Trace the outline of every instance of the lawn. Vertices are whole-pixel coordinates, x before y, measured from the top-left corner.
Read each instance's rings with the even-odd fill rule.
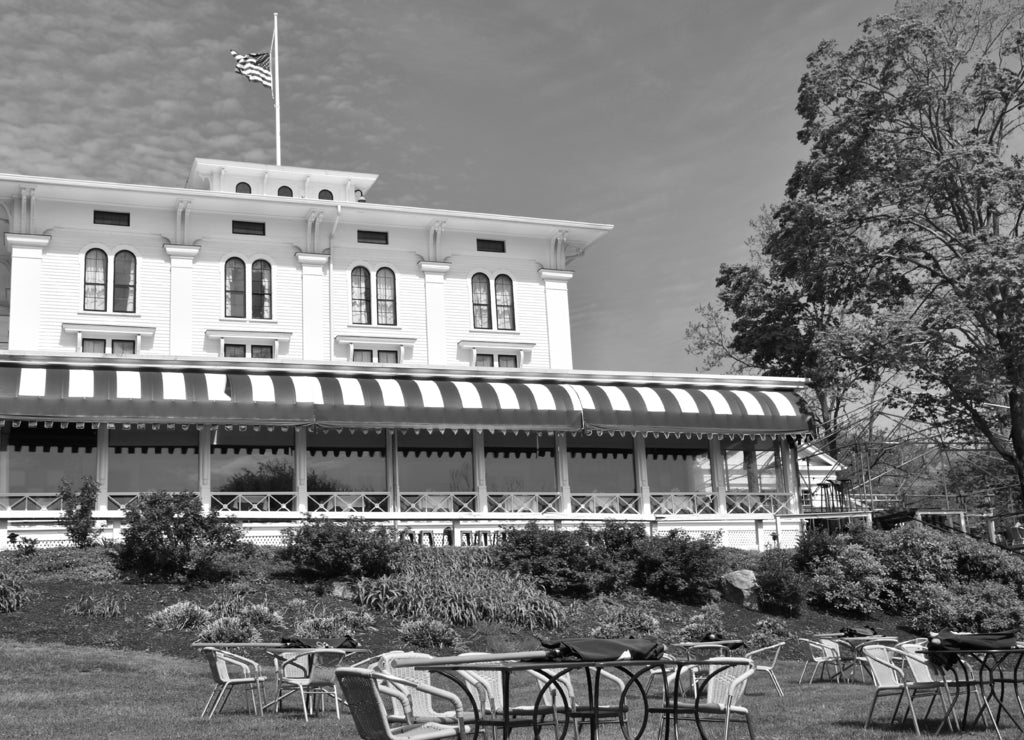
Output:
[[[0,737],[24,740],[35,738],[217,738],[247,736],[262,738],[356,738],[347,714],[340,722],[330,713],[306,723],[294,704],[289,712],[257,718],[245,713],[244,694],[237,692],[230,698],[224,713],[207,722],[198,718],[211,685],[206,664],[197,655],[194,659],[144,652],[48,644],[22,644],[0,640],[0,689],[4,707],[0,715]],[[757,736],[763,740],[798,738],[834,739],[914,737],[913,732],[893,730],[883,724],[893,700],[886,698],[871,730],[862,729],[873,690],[869,685],[824,683],[797,685],[802,662],[782,661],[777,669],[786,697],[778,697],[767,678],[758,675],[748,688],[746,701],[756,721]],[[982,740],[998,737],[994,731],[977,730],[969,736]],[[743,727],[736,726],[733,737],[746,737]],[[530,733],[520,731],[517,737],[528,738]],[[615,737],[606,729],[604,739]],[[687,737],[695,736],[691,727]]]

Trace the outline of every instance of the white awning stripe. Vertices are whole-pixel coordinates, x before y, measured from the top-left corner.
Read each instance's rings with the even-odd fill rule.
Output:
[[[324,404],[323,397],[323,391],[319,378],[312,376],[291,376],[297,403],[309,403],[320,405]]]
[[[743,406],[746,413],[753,416],[764,416],[764,410],[754,394],[748,391],[740,390],[731,391],[735,397],[739,399]]]
[[[464,409],[483,409],[482,401],[478,391],[476,385],[470,382],[460,381],[454,381],[453,383],[460,397],[462,405]]]
[[[252,386],[252,393],[253,401],[257,403],[274,403],[276,400],[276,395],[273,383],[273,379],[268,375],[253,375],[248,375]]]
[[[68,394],[69,398],[92,398],[94,395],[94,380],[92,370],[78,369],[71,369],[69,372],[69,379]]]
[[[116,371],[116,396],[120,399],[130,399],[137,400],[142,398],[141,383],[141,374],[136,371]]]
[[[665,413],[665,407],[661,398],[654,389],[647,387],[637,387],[636,390],[642,398],[648,412],[657,413]]]
[[[22,368],[19,380],[18,396],[25,397],[41,397],[45,396],[47,370],[44,368]]]
[[[358,379],[337,377],[337,380],[341,389],[343,404],[350,406],[365,406],[366,404],[362,386]]]
[[[161,372],[162,388],[163,399],[173,401],[180,400],[182,401],[187,400],[187,396],[185,378],[184,374],[180,372]]]
[[[799,412],[788,397],[777,391],[766,391],[765,394],[773,403],[779,415],[784,416],[798,416]]]
[[[440,388],[436,382],[432,380],[414,380],[420,391],[423,404],[425,408],[445,408],[444,398]]]
[[[731,415],[732,410],[727,400],[721,391],[706,389],[701,389],[699,392],[703,394],[710,401],[714,414]]]
[[[502,410],[518,410],[520,407],[519,401],[513,388],[507,383],[491,382],[489,384],[495,392],[498,400],[499,406]]]
[[[404,395],[400,386],[397,380],[388,378],[378,378],[376,381],[381,391],[384,405],[388,407],[402,407],[406,406]]]

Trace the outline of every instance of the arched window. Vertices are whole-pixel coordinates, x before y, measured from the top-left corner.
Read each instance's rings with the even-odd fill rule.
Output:
[[[506,275],[498,275],[494,282],[496,325],[498,330],[515,330],[514,302],[513,293],[513,284],[511,278]]]
[[[351,279],[352,301],[352,323],[357,324],[371,324],[370,300],[370,273],[366,267],[357,267],[352,270]]]
[[[243,261],[238,258],[230,258],[225,264],[225,317],[244,318],[246,314],[245,303],[246,283],[245,266]]]
[[[117,253],[114,259],[113,282],[113,302],[112,311],[134,313],[136,297],[136,256],[129,251],[124,250]]]
[[[272,291],[271,268],[269,262],[262,260],[256,260],[252,266],[252,317],[258,319],[272,319]]]
[[[491,317],[490,292],[490,282],[488,277],[480,272],[472,277],[471,285],[472,289],[473,323],[474,328],[483,329],[488,329],[492,328]]]
[[[291,188],[287,186],[282,186],[278,188],[277,195],[283,197],[293,197],[293,192]]]
[[[323,189],[319,191],[318,198],[322,200],[334,200],[333,192],[327,189]]]
[[[396,325],[396,282],[394,272],[388,268],[382,268],[377,271],[376,278],[376,291],[377,323],[383,325]]]
[[[93,311],[106,311],[107,262],[107,255],[102,249],[90,249],[85,256],[84,287],[84,310]]]
[[[235,187],[235,192],[245,194],[251,194],[251,187],[248,183],[243,181],[244,182],[238,182]]]

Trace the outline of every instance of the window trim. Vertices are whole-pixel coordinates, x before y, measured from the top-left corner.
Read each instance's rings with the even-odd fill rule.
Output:
[[[397,271],[386,264],[373,270],[364,264],[357,264],[349,270],[350,307],[349,322],[352,327],[377,327],[398,328]],[[382,280],[390,281],[390,296],[381,297]],[[356,290],[356,279],[357,273],[361,279],[365,278],[365,289]],[[360,319],[365,312],[365,321]]]
[[[485,273],[478,272],[471,277],[470,286],[471,290],[472,324],[474,329],[489,330],[493,329],[493,317],[491,305],[491,280]],[[478,290],[478,286],[486,290],[486,296],[482,295]],[[486,301],[480,300],[486,297]]]
[[[353,357],[356,350],[372,350],[376,360],[376,352],[380,350],[393,350],[398,352],[398,364],[403,364],[411,358],[417,338],[413,336],[392,336],[367,333],[363,334],[339,334],[334,337],[334,343],[341,346],[334,356],[351,363],[355,361]]]
[[[82,301],[83,311],[94,312],[107,312],[107,287],[109,267],[108,262],[109,256],[104,248],[92,247],[87,250],[83,257],[83,297]],[[101,280],[90,280],[90,256],[102,255],[102,260],[96,262],[96,266],[102,265],[102,271]],[[94,307],[90,308],[88,299],[90,286],[96,290],[93,300],[94,305],[101,304],[100,308]],[[96,299],[96,294],[100,296],[99,300]]]
[[[251,277],[250,302],[252,318],[258,320],[273,320],[273,269],[271,263],[265,259],[259,258],[252,261],[249,269]],[[260,272],[267,274],[266,285],[266,291],[263,291],[263,280],[257,281],[257,267],[261,267]],[[257,315],[257,296],[261,296],[261,313],[266,315]],[[260,290],[256,291],[259,284]]]
[[[245,262],[241,257],[234,256],[226,259],[223,266],[224,317],[229,318],[247,318],[248,314],[247,310],[248,304],[247,297],[248,293],[247,286],[247,271]],[[233,270],[236,263],[239,267],[238,272],[240,279],[240,288],[229,285],[229,265]],[[235,303],[230,299],[241,294],[241,305],[240,314],[233,313]]]
[[[470,277],[470,296],[472,316],[472,326],[473,330],[504,332],[516,332],[515,299],[515,282],[511,276],[505,273],[499,273],[492,278],[484,272],[477,272]],[[498,290],[499,282],[503,283],[508,282],[508,301],[499,303]],[[487,304],[481,300],[482,296],[478,290],[478,285],[487,289]],[[486,319],[486,326],[481,325],[484,315]],[[508,321],[502,320],[502,316],[507,316]]]
[[[514,368],[501,367],[498,358],[502,356],[513,356],[517,358],[518,365],[516,369],[524,368],[532,356],[536,343],[531,341],[524,341],[509,339],[503,341],[480,339],[460,340],[457,345],[459,353],[464,351],[469,353],[469,366],[474,367],[488,367],[476,365],[476,354],[485,354],[494,356],[495,360],[494,370],[509,370]]]
[[[205,335],[207,340],[213,340],[218,342],[218,357],[225,357],[224,350],[225,345],[231,344],[246,345],[246,359],[251,359],[251,348],[253,344],[273,346],[273,361],[281,359],[284,345],[290,343],[292,332],[286,331],[268,331],[219,328],[217,329],[207,329]],[[254,358],[258,361],[268,361],[267,358]]]
[[[113,259],[111,307],[111,312],[118,313],[136,313],[137,309],[138,261],[137,257],[131,250],[122,249],[114,254]],[[130,257],[130,279],[126,282],[118,282],[118,262],[124,256]],[[118,296],[119,288],[126,289],[128,296],[122,309],[118,307],[119,300]]]
[[[116,339],[131,340],[135,342],[136,354],[140,353],[143,338],[151,339],[156,334],[156,328],[151,326],[114,325],[113,324],[68,322],[62,324],[62,333],[74,335],[76,343],[76,351],[81,354],[83,339],[96,339],[111,340]]]

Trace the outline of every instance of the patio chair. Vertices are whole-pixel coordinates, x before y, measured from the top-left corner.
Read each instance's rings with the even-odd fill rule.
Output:
[[[613,689],[614,701],[594,704],[592,696],[578,693],[571,679],[571,672],[564,669],[538,669],[530,672],[537,681],[539,691],[546,695],[544,706],[551,706],[557,716],[564,717],[571,723],[574,740],[579,740],[581,727],[587,723],[620,725],[623,729],[623,737],[630,737],[628,717],[629,705],[621,700],[626,683],[622,678],[606,670],[597,671],[594,667],[585,667],[588,674],[586,685],[600,691],[599,680]]]
[[[414,684],[431,685],[431,673],[423,669],[409,666],[396,666],[395,661],[402,659],[419,659],[428,660],[435,657],[425,653],[406,651],[389,651],[377,656],[376,671],[390,676],[394,676]],[[455,710],[437,710],[433,705],[431,692],[406,692],[402,683],[397,683],[396,687],[398,691],[407,694],[412,704],[412,718],[416,721],[426,721],[445,724],[451,724],[457,721]],[[402,712],[402,703],[392,697],[393,716],[400,716]]]
[[[875,688],[864,729],[869,727],[878,699],[888,696],[898,697],[889,724],[895,723],[904,699],[908,702],[904,712],[904,720],[909,713],[915,733],[920,736],[920,727],[913,700],[922,696],[930,698],[929,713],[936,697],[940,699],[946,712],[942,724],[951,721],[952,705],[944,682],[934,680],[930,673],[926,674],[927,664],[917,656],[912,655],[888,645],[870,644],[862,648]],[[918,681],[913,673],[915,664],[927,680]]]
[[[747,652],[745,657],[754,662],[755,674],[764,672],[771,680],[775,689],[780,697],[785,696],[775,672],[775,668],[781,649],[785,646],[786,642],[780,642],[769,646]]]
[[[675,737],[679,738],[678,721],[692,721],[701,723],[718,722],[723,723],[723,740],[728,740],[730,723],[739,720],[745,723],[751,740],[755,738],[755,727],[748,709],[741,704],[746,685],[755,672],[754,662],[746,658],[714,657],[707,660],[709,674],[700,681],[700,699],[683,698],[677,690],[666,696],[664,705],[650,705],[647,712],[662,716],[662,722],[671,722]],[[700,736],[706,736],[703,728]],[[661,727],[657,736],[662,735]]]
[[[959,730],[959,723],[953,708],[953,699],[950,693],[948,683],[939,669],[926,659],[926,644],[910,643],[901,648],[897,648],[891,654],[901,654],[905,673],[909,671],[913,681],[910,685],[911,697],[915,698],[922,695],[932,697],[922,720],[927,720],[937,698],[940,702],[944,711],[943,720],[938,729],[948,722],[951,730]]]
[[[420,684],[395,676],[360,668],[340,667],[335,670],[335,678],[349,708],[359,737],[363,740],[439,740],[443,738],[466,738],[462,703],[456,695],[433,686]],[[411,695],[424,694],[451,702],[454,706],[455,723],[449,725],[416,719],[413,715]],[[403,707],[406,722],[395,726],[390,719],[382,696],[387,697]]]
[[[282,701],[289,696],[298,694],[305,720],[309,721],[309,714],[315,710],[317,698],[322,712],[325,698],[330,697],[334,704],[337,718],[341,719],[340,701],[332,675],[316,673],[318,652],[298,651],[296,652],[277,652],[271,653],[274,659],[275,673],[277,681],[277,693],[274,703],[276,712],[280,712]]]
[[[531,705],[523,704],[506,707],[506,699],[501,672],[496,670],[475,670],[465,669],[456,672],[468,688],[474,692],[479,711],[476,722],[480,727],[490,727],[492,738],[497,739],[498,728],[506,727],[505,712],[507,711],[509,729],[522,728],[537,728],[549,725],[554,728],[556,736],[560,735],[558,716],[553,706],[545,700],[540,703]],[[481,663],[487,662],[492,656],[488,653],[461,653],[460,658],[479,658]]]
[[[209,664],[214,686],[201,714],[202,718],[212,719],[213,715],[222,710],[227,697],[235,687],[241,687],[249,691],[253,710],[256,715],[262,715],[264,703],[263,685],[265,678],[262,674],[259,664],[252,660],[217,648],[208,647],[201,650]]]
[[[806,638],[799,638],[800,642],[806,645],[808,652],[798,683],[802,683],[803,678],[808,667],[813,666],[808,682],[812,683],[815,675],[819,673],[824,680],[834,680],[838,683],[842,675],[843,663],[838,647],[833,640],[831,645],[827,645],[825,642]],[[831,671],[826,679],[826,670]]]

